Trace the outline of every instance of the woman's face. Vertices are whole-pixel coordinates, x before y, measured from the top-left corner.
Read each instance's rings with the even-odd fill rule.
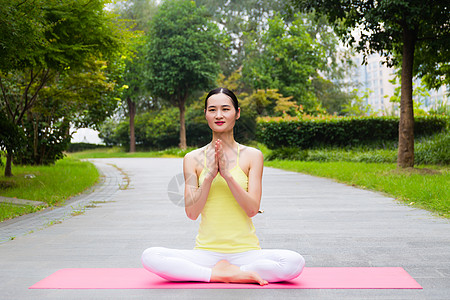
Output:
[[[221,93],[210,96],[207,101],[207,107],[205,111],[205,116],[209,126],[213,131],[218,132],[225,132],[233,129],[235,122],[240,116],[240,108],[237,112],[234,106],[232,101],[226,94]]]

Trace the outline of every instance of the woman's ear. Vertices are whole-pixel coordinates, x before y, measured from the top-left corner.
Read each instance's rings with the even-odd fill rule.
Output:
[[[240,117],[240,108],[239,106],[236,114],[236,119],[237,121]]]

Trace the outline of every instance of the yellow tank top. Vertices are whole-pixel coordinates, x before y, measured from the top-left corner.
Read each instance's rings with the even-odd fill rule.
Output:
[[[259,241],[255,233],[255,228],[251,220],[235,199],[224,178],[218,173],[212,183],[206,203],[201,213],[201,221],[196,239],[196,244],[195,249],[199,249],[225,253],[234,253],[260,249]],[[239,146],[238,144],[237,160],[237,164],[230,172],[233,178],[247,191],[248,189],[248,177],[242,170],[239,165]],[[205,152],[204,167],[199,177],[199,186],[203,183],[207,171],[206,162],[206,147]]]

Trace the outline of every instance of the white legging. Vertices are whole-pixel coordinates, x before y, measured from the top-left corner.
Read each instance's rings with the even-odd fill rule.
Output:
[[[145,269],[165,279],[172,281],[195,281],[210,282],[212,270],[215,264],[221,260],[226,260],[230,263],[239,267],[244,271],[252,271],[256,272],[265,280],[269,282],[279,282],[294,279],[300,275],[305,264],[304,258],[296,252],[288,250],[269,249],[259,250],[254,250],[238,253],[221,253],[203,250],[184,250],[172,249],[161,247],[153,247],[145,250],[142,255],[142,262]]]

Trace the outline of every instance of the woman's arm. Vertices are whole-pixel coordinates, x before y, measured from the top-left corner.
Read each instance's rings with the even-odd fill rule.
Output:
[[[248,178],[248,191],[245,191],[234,179],[228,171],[220,171],[222,176],[226,181],[233,195],[238,203],[243,209],[249,217],[255,216],[259,211],[262,192],[263,157],[262,153],[258,149],[247,148],[253,152],[247,156],[251,157]],[[220,165],[225,162],[221,158],[223,157],[219,149],[219,170],[221,170]]]
[[[185,183],[185,190],[184,194],[185,204],[185,211],[187,216],[192,220],[196,220],[202,211],[207,199],[211,186],[212,181],[217,173],[217,168],[209,171],[200,187],[198,185],[198,179],[196,171],[196,167],[198,163],[194,156],[192,152],[187,154],[184,158],[183,164],[183,168]]]

